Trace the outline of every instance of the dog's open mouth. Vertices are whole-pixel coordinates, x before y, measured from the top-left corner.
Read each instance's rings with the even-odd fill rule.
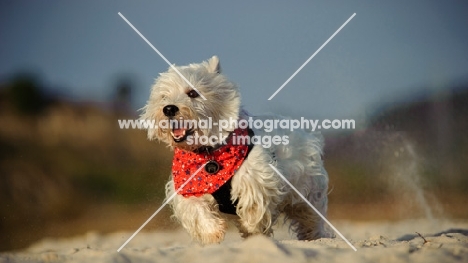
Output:
[[[172,135],[173,139],[177,144],[186,140],[188,136],[192,135],[194,132],[194,130],[190,127],[173,127],[171,131],[171,135]]]

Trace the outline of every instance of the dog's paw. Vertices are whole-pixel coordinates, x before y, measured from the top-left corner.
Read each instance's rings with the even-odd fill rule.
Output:
[[[271,227],[265,227],[260,224],[255,225],[251,225],[242,220],[239,220],[235,222],[236,226],[237,227],[242,238],[247,238],[254,235],[260,235],[271,236],[273,235],[273,231]]]
[[[211,233],[204,233],[200,235],[200,240],[199,240],[201,244],[206,245],[213,244],[217,244],[223,241],[224,239],[225,233],[224,229],[219,231]]]
[[[224,238],[227,227],[227,223],[223,220],[217,219],[210,219],[212,220],[207,220],[200,224],[194,236],[194,239],[203,245],[214,244],[222,242]]]

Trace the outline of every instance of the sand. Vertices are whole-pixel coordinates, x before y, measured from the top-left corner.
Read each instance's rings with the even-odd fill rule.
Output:
[[[256,262],[282,263],[287,262],[415,262],[423,263],[438,262],[468,262],[468,221],[424,220],[407,220],[395,222],[364,222],[342,221],[332,222],[357,249],[356,253],[340,238],[305,241],[295,240],[285,227],[277,230],[274,239],[256,235],[243,241],[236,232],[229,231],[223,243],[203,247],[190,241],[187,234],[180,230],[173,232],[141,232],[120,252],[115,251],[132,235],[129,231],[102,235],[94,232],[72,238],[60,239],[45,239],[21,251],[0,253],[0,262],[147,262],[221,262],[225,263]]]

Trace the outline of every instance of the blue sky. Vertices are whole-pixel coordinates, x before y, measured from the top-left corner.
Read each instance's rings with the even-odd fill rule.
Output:
[[[252,3],[245,1],[4,1],[0,2],[0,79],[4,80],[17,71],[33,71],[39,73],[43,83],[77,100],[104,101],[110,97],[118,75],[123,73],[134,77],[133,108],[143,107],[149,95],[150,86],[159,73],[166,70],[168,66],[116,13],[121,12],[173,63],[180,65],[201,61],[217,54],[220,58],[224,73],[240,86],[245,107],[252,113],[272,112],[314,118],[365,118],[375,106],[408,97],[422,89],[443,89],[453,82],[468,77],[468,3],[464,1],[432,1],[428,0],[400,1],[256,1]],[[271,102],[267,100],[301,64],[323,44],[354,12],[358,14]]]

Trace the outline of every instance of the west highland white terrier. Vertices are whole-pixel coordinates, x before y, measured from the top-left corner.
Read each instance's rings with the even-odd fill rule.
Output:
[[[175,217],[188,232],[193,239],[203,244],[219,243],[223,240],[227,227],[227,220],[233,219],[243,237],[257,234],[272,235],[272,228],[282,213],[299,240],[310,240],[333,236],[322,220],[277,173],[270,165],[274,166],[307,200],[325,216],[327,209],[328,176],[323,166],[322,157],[323,138],[319,135],[310,133],[304,130],[276,129],[259,129],[246,124],[261,122],[270,123],[289,119],[275,115],[250,116],[241,106],[241,98],[237,86],[222,74],[218,57],[214,56],[206,62],[171,68],[156,79],[147,104],[143,109],[142,120],[153,120],[159,126],[147,130],[149,140],[157,139],[169,145],[174,151],[171,180],[166,184],[166,198],[174,196],[170,203]]]

